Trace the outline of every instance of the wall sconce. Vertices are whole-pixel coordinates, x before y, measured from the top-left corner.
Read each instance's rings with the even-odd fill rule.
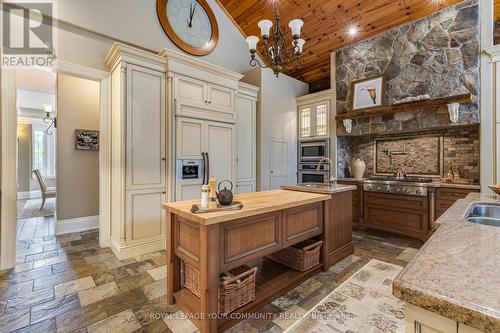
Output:
[[[448,109],[450,120],[452,123],[456,123],[459,119],[459,103],[451,103],[453,104],[448,104]]]
[[[352,130],[352,119],[344,119],[343,122],[344,127],[347,133],[350,134]]]
[[[55,116],[51,117],[52,109],[52,105],[48,104],[44,104],[43,106],[43,110],[45,113],[45,117],[43,118],[43,122],[49,125],[45,131],[47,135],[51,135],[54,133],[51,129],[52,127],[56,128],[57,126],[57,121]]]

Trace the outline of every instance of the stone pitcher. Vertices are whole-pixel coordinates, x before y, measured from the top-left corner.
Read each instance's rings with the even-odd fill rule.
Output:
[[[353,178],[358,179],[362,179],[364,175],[366,168],[366,166],[365,162],[361,159],[354,159],[352,163],[351,169]]]

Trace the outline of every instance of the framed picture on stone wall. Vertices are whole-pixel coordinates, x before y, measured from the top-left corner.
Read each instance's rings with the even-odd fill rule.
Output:
[[[371,77],[351,82],[352,102],[352,110],[358,110],[372,108],[374,107],[383,106],[385,102],[385,75],[379,75],[381,76]]]
[[[75,132],[75,150],[99,150],[99,131],[94,130],[76,129]]]

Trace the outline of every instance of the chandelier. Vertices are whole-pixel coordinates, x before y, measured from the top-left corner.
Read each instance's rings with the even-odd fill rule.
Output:
[[[300,32],[303,22],[301,19],[294,19],[290,21],[288,25],[291,29],[292,37],[291,47],[287,47],[286,35],[286,31],[282,30],[280,23],[281,21],[278,4],[278,0],[274,0],[274,29],[272,20],[265,19],[258,22],[258,26],[261,30],[262,44],[259,52],[268,66],[263,66],[256,57],[257,47],[259,40],[258,36],[250,36],[246,38],[251,56],[250,64],[253,68],[258,65],[262,68],[266,68],[270,67],[273,71],[276,77],[285,69],[300,68],[300,60],[305,40],[300,38]]]

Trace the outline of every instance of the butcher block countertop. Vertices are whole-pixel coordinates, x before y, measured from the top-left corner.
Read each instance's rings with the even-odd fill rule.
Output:
[[[257,215],[304,205],[324,201],[331,199],[331,195],[285,190],[274,190],[268,191],[256,192],[234,195],[234,201],[242,202],[243,206],[242,210],[225,211],[197,214],[191,213],[192,204],[199,204],[200,200],[194,200],[166,203],[162,206],[171,212],[179,216],[201,224],[208,225],[225,222],[233,220]]]

